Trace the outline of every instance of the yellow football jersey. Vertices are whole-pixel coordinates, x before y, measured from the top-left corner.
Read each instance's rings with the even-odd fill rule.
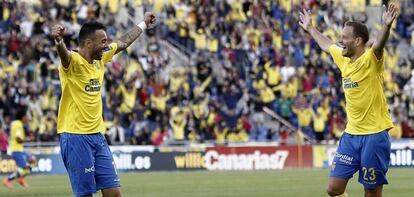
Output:
[[[23,140],[25,139],[25,135],[23,123],[19,120],[16,120],[11,123],[11,134],[9,144],[10,144],[9,148],[11,152],[23,152],[24,148],[24,144],[22,143],[18,143],[15,138],[19,138]]]
[[[179,114],[178,114],[173,118],[175,119],[170,122],[170,126],[172,127],[173,133],[173,138],[176,140],[184,140],[185,138],[185,127],[187,123],[187,121],[183,115]]]
[[[383,85],[384,79],[383,75],[384,71],[384,60],[383,56],[379,61],[376,57],[372,48],[367,50],[357,59],[353,63],[349,58],[342,56],[342,48],[335,45],[332,45],[329,49],[331,55],[335,63],[339,68],[342,74],[342,84],[345,94],[347,118],[348,122],[346,127],[345,132],[356,135],[364,135],[377,133],[393,127],[388,108],[384,94]]]
[[[79,134],[89,134],[104,131],[105,128],[102,115],[102,99],[101,90],[105,71],[104,64],[111,61],[117,49],[117,43],[113,43],[109,45],[109,49],[103,53],[102,60],[94,60],[92,64],[89,64],[81,55],[76,52],[71,51],[71,61],[69,66],[66,70],[60,63],[59,68],[59,74],[61,82],[62,94],[59,106],[57,128],[59,134],[65,132]]]

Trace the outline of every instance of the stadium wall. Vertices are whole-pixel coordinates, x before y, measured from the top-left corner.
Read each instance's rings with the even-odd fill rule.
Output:
[[[335,155],[336,146],[330,145],[307,145],[299,146],[295,145],[281,146],[239,146],[211,146],[199,151],[181,151],[159,152],[153,147],[125,146],[111,147],[116,165],[117,169],[124,172],[157,171],[182,171],[205,170],[215,171],[224,170],[278,170],[300,168],[328,168]],[[55,147],[50,153],[44,153],[34,154],[38,160],[38,167],[33,169],[34,173],[49,174],[65,174],[66,172],[60,155]],[[390,167],[414,167],[414,142],[410,141],[392,143],[391,158]],[[16,167],[14,160],[8,155],[3,155],[0,155],[0,174],[5,174],[14,171]]]

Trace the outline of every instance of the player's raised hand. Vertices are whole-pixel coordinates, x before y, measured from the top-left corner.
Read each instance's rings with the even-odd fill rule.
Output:
[[[52,28],[51,36],[52,35],[55,39],[55,40],[59,41],[64,38],[63,37],[65,31],[65,27],[61,25],[54,25]]]
[[[396,17],[398,13],[398,8],[395,2],[391,2],[388,7],[387,7],[385,12],[384,12],[382,17],[384,25],[390,26],[392,24]],[[385,5],[384,6],[385,8]]]
[[[150,12],[146,12],[144,16],[144,20],[146,25],[147,25],[148,28],[153,28],[155,25],[156,21],[156,17],[154,13]]]
[[[300,22],[299,20],[299,25],[306,31],[308,31],[310,27],[312,27],[311,11],[310,13],[310,11],[306,11],[304,8],[299,14]]]

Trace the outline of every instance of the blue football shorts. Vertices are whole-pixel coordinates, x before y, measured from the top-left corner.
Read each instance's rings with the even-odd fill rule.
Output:
[[[29,155],[27,153],[23,152],[12,152],[12,158],[15,160],[17,167],[22,168],[24,168],[28,166],[28,159]]]
[[[61,133],[60,138],[61,156],[68,173],[72,187],[73,193],[77,196],[92,194],[100,190],[109,188],[120,187],[120,183],[111,152],[104,136],[100,133],[92,134],[81,134]]]
[[[353,135],[345,132],[341,137],[337,151],[332,163],[331,168],[330,176],[348,179],[352,178],[356,171],[359,171],[359,182],[364,185],[365,188],[369,189],[373,189],[377,187],[388,183],[386,176],[390,161],[390,157],[391,145],[388,131],[383,131],[378,133],[367,135]]]

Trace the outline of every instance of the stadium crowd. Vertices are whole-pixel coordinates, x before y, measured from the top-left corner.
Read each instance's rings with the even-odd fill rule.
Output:
[[[256,141],[279,141],[284,143],[290,134],[285,126],[275,127],[266,126],[265,107],[275,112],[298,128],[307,136],[319,142],[324,139],[338,139],[346,125],[345,106],[340,73],[328,55],[321,52],[314,41],[300,29],[297,23],[297,12],[302,8],[311,9],[317,27],[333,40],[338,42],[341,25],[349,19],[368,21],[364,6],[358,5],[359,11],[349,11],[347,6],[328,0],[293,1],[275,0],[176,0],[154,1],[137,0],[129,1],[90,0],[78,1],[61,0],[55,1],[42,0],[32,4],[11,0],[1,0],[0,9],[0,150],[4,152],[10,125],[18,107],[26,106],[30,109],[31,121],[26,127],[28,139],[34,141],[57,141],[56,118],[61,90],[57,69],[59,62],[52,39],[49,34],[52,25],[58,23],[64,24],[66,28],[65,42],[69,49],[77,49],[77,33],[84,21],[98,19],[106,25],[108,37],[113,40],[135,24],[129,20],[145,10],[153,10],[161,20],[160,24],[153,30],[148,30],[144,39],[145,46],[136,44],[127,52],[120,54],[107,68],[103,87],[104,117],[107,127],[105,133],[112,144],[157,145],[190,141],[201,142],[211,140],[217,143]],[[405,137],[414,137],[414,101],[413,92],[403,90],[409,84],[414,66],[414,12],[403,7],[395,25],[386,53],[384,86],[395,127],[390,132],[394,139]],[[191,57],[189,62],[180,61],[160,49],[161,38],[181,46],[182,54]],[[375,22],[369,26],[374,35],[380,23]],[[371,0],[371,4],[379,3]]]

